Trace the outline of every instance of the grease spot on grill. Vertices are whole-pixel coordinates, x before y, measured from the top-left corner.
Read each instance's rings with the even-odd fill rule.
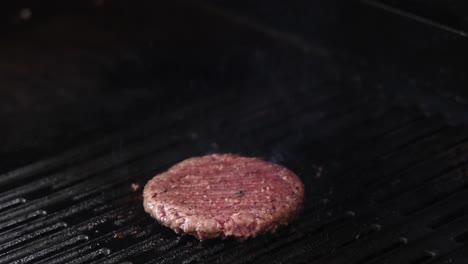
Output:
[[[126,204],[134,202],[138,200],[142,200],[143,198],[142,194],[135,196],[128,199],[121,204]]]
[[[346,212],[346,215],[352,217],[354,217],[356,214],[354,211],[350,210]]]
[[[372,224],[371,227],[372,230],[375,231],[380,231],[382,227],[380,226],[382,225],[376,224]]]
[[[120,239],[124,238],[124,237],[123,233],[119,232],[118,232],[114,234],[114,238],[116,239]]]
[[[315,178],[321,178],[321,177],[323,174],[324,170],[322,166],[314,166],[316,170]]]
[[[400,237],[399,240],[400,243],[403,244],[407,244],[408,243],[408,239],[405,237]]]
[[[426,250],[425,252],[428,257],[431,258],[435,258],[437,255],[438,254],[434,251],[430,250]]]

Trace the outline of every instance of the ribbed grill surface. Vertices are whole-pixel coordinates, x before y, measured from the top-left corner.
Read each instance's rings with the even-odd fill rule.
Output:
[[[0,177],[0,263],[259,263],[464,263],[468,261],[468,188],[466,172],[468,168],[468,128],[464,126],[450,126],[441,117],[424,115],[418,108],[403,106],[392,100],[357,91],[348,92],[325,89],[315,92],[293,94],[285,100],[266,99],[262,104],[246,104],[241,100],[227,96],[207,99],[166,116],[149,120],[140,126],[85,145],[5,174]],[[249,156],[259,156],[285,165],[300,175],[306,186],[306,201],[300,219],[273,235],[267,235],[243,242],[228,240],[198,241],[191,237],[177,235],[158,224],[142,210],[141,191],[146,181],[176,162],[191,156],[214,152],[233,152]]]

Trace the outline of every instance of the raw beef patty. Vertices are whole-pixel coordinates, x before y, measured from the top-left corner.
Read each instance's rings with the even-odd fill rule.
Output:
[[[200,239],[233,237],[244,239],[266,232],[274,232],[280,225],[286,225],[297,215],[304,198],[304,190],[302,182],[294,173],[282,166],[256,158],[243,157],[231,154],[214,154],[206,156],[187,159],[173,166],[167,171],[156,176],[147,183],[143,192],[145,210],[162,224],[179,233],[191,234]]]

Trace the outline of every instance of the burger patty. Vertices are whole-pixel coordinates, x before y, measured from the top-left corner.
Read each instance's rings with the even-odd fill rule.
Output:
[[[244,239],[256,236],[261,233],[274,232],[279,226],[286,225],[297,215],[304,198],[304,190],[302,182],[294,173],[282,166],[256,158],[251,158],[230,154],[215,154],[206,156],[191,158],[178,163],[165,172],[157,175],[146,184],[143,194],[145,211],[155,218],[162,224],[172,229],[177,233],[191,234],[200,239],[233,237]]]

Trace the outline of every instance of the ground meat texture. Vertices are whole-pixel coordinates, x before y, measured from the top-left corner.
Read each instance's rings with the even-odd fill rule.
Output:
[[[286,225],[296,217],[304,198],[304,190],[302,182],[294,173],[282,166],[256,158],[243,157],[231,154],[215,154],[206,156],[187,159],[173,166],[167,171],[156,176],[147,183],[143,192],[145,210],[162,224],[179,233],[191,234],[200,239],[234,237],[242,239],[253,237],[266,232],[274,232],[279,226]]]

